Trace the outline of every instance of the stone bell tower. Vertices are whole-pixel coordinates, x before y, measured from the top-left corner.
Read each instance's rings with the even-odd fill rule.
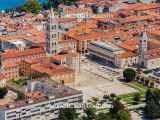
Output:
[[[58,14],[51,9],[49,13],[46,25],[46,36],[45,45],[46,53],[49,55],[54,55],[58,53],[58,48],[59,48],[58,44],[59,36],[59,27],[58,18]]]
[[[144,65],[144,59],[145,53],[148,49],[148,41],[149,39],[147,35],[146,31],[142,31],[140,34],[139,44],[138,48],[139,46],[139,52],[138,50],[139,54],[139,65],[142,66]]]

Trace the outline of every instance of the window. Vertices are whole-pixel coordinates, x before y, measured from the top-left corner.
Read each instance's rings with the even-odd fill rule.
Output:
[[[49,39],[49,35],[47,33],[47,39]]]
[[[48,24],[46,28],[48,29],[46,30],[49,30],[50,26]]]
[[[52,25],[52,30],[56,30],[56,25]]]
[[[54,42],[53,41],[52,46],[56,45],[56,42]]]
[[[56,34],[52,34],[52,38],[56,38]]]

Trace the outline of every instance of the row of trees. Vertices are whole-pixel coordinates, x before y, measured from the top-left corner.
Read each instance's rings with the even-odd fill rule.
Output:
[[[154,88],[155,84],[154,81],[146,77],[145,77],[138,73],[139,72],[131,68],[128,68],[124,70],[123,73],[124,80],[127,82],[132,82],[130,81],[137,80],[135,81],[139,82],[144,85],[150,88]]]
[[[144,112],[145,116],[153,119],[158,118],[160,118],[160,89],[154,88],[155,84],[153,81],[140,75],[139,73],[137,76],[137,72],[134,69],[130,68],[126,68],[128,69],[125,69],[123,73],[124,79],[126,82],[130,82],[136,78],[136,82],[137,81],[150,88],[152,89],[148,89],[147,93],[146,91],[145,101],[146,105],[144,109]],[[133,100],[135,103],[136,104],[140,101],[140,97],[141,98],[139,93],[135,93],[134,98],[133,96]]]
[[[84,114],[82,117],[77,111],[77,109],[73,108],[66,108],[60,109],[59,114],[59,116],[60,120],[131,120],[131,117],[129,111],[125,109],[124,105],[120,102],[118,98],[113,96],[105,96],[106,99],[108,99],[112,100],[112,106],[109,110],[109,112],[103,112],[98,113],[96,109],[97,108],[91,107],[85,108],[84,110]],[[153,119],[160,118],[160,89],[152,88],[153,89],[149,89],[146,93],[146,105],[144,109],[144,114],[145,116]],[[134,101],[139,101],[139,95],[137,94],[134,99],[136,100]],[[107,111],[107,109],[105,110]]]
[[[119,100],[120,99],[112,99],[112,106],[109,110],[109,112],[101,112],[98,113],[96,108],[91,106],[84,109],[84,113],[85,114],[81,115],[77,112],[77,109],[73,108],[63,108],[59,110],[59,119],[62,120],[131,120],[131,118],[130,113],[126,110],[124,106]],[[107,111],[107,109],[105,110]]]
[[[58,8],[58,5],[64,3],[62,4],[68,3],[75,2],[79,0],[46,0],[43,4],[39,4],[41,3],[37,0],[27,0],[25,4],[19,7],[19,11],[21,12],[25,12],[32,13],[30,12],[34,13],[38,13],[44,8],[48,9],[53,8]]]

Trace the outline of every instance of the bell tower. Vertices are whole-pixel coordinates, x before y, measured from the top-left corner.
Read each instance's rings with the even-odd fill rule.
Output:
[[[58,14],[51,9],[48,16],[46,26],[46,36],[45,45],[46,53],[49,55],[54,55],[58,53],[58,50],[59,46],[58,48],[59,33],[59,27],[58,18]]]
[[[139,52],[138,50],[139,54],[139,65],[142,66],[144,65],[144,57],[145,53],[148,49],[148,39],[149,41],[146,31],[142,31],[140,34],[139,45]]]

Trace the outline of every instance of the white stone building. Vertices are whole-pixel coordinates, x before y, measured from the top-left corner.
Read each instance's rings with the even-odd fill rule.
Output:
[[[88,50],[89,54],[93,56],[97,56],[97,57],[105,59],[105,60],[110,62],[114,64],[114,65],[118,65],[116,64],[117,62],[116,56],[119,54],[124,52],[124,50],[113,44],[108,42],[98,41],[94,41],[96,42],[92,42],[88,44]]]

